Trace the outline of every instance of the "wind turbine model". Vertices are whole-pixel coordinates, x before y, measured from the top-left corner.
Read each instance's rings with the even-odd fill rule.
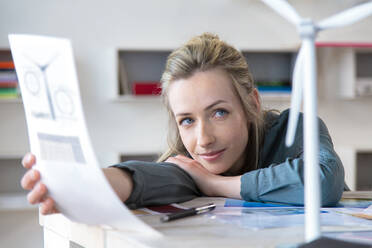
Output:
[[[304,151],[305,173],[305,240],[309,242],[320,237],[321,233],[320,228],[320,193],[319,172],[318,149],[319,145],[317,112],[316,67],[315,42],[317,33],[322,30],[350,25],[372,14],[372,2],[365,3],[352,8],[330,17],[316,24],[312,20],[301,18],[292,6],[286,0],[261,0],[266,4],[297,27],[302,40],[302,44],[296,61],[293,76],[293,89],[286,141],[286,145],[289,146],[293,144],[303,93],[303,89],[305,90],[304,99]]]

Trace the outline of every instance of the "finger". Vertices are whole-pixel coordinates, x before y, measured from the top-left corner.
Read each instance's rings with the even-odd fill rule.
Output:
[[[54,207],[51,212],[53,214],[60,213],[60,211],[55,207]]]
[[[194,160],[188,157],[181,155],[177,155],[175,158],[185,162],[191,163],[189,162],[194,162]]]
[[[40,180],[40,172],[36,170],[30,170],[25,173],[26,174],[22,177],[21,181],[21,185],[24,189],[28,190],[32,190],[37,182]]]
[[[49,197],[46,197],[44,201],[41,202],[40,206],[40,210],[41,214],[45,215],[50,214],[57,213],[57,211],[55,207],[55,203],[53,199],[52,198],[48,196]]]
[[[174,157],[170,157],[164,162],[174,163],[178,161],[178,159]]]
[[[188,162],[176,157],[170,157],[172,158],[168,158],[166,162],[172,163],[177,165],[178,166],[184,168],[182,167],[187,166]]]
[[[23,157],[22,162],[23,167],[28,168],[26,169],[30,169],[36,162],[36,158],[33,154],[29,153],[28,153]]]
[[[27,198],[28,202],[32,204],[35,204],[41,202],[41,200],[45,197],[47,193],[47,189],[45,185],[41,183],[38,183],[31,192],[28,193]]]
[[[174,157],[179,158],[188,158],[186,156],[179,154],[178,154]]]

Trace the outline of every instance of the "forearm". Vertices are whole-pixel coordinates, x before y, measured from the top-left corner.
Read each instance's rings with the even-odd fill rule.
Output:
[[[241,176],[235,176],[231,177],[223,176],[218,176],[217,179],[212,182],[211,188],[215,190],[213,190],[213,195],[216,196],[220,196],[230,198],[240,199],[242,198],[240,194],[241,188]]]
[[[133,188],[133,181],[131,175],[127,172],[118,168],[112,167],[109,168],[105,168],[104,167],[103,172],[110,184],[113,189],[122,202],[125,202],[129,197],[132,192]]]

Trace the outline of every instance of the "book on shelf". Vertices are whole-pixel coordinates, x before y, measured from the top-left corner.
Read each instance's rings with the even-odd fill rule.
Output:
[[[132,94],[135,95],[160,95],[161,93],[161,86],[160,82],[150,81],[137,81],[132,83]]]
[[[19,96],[19,92],[18,88],[0,88],[0,99],[9,99],[18,98]]]
[[[0,81],[0,88],[17,88],[18,86],[18,82],[16,81]]]
[[[130,94],[131,94],[131,89],[130,85],[128,81],[128,76],[124,63],[120,58],[119,60],[119,94],[125,94],[123,95]]]
[[[11,61],[0,61],[0,99],[15,99],[19,97],[18,81],[16,73],[14,67],[14,63]]]
[[[13,61],[0,61],[0,69],[14,70],[15,69]]]
[[[15,71],[13,70],[6,70],[0,69],[0,82],[18,81],[17,80],[17,76]]]
[[[274,93],[283,94],[287,94],[291,93],[292,88],[289,82],[285,81],[257,81],[256,84],[257,88],[259,91],[259,92],[264,94],[267,93]]]

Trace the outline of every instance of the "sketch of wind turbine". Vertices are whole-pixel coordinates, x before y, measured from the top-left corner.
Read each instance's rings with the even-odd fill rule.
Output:
[[[46,72],[49,67],[55,60],[59,55],[60,54],[54,54],[49,60],[42,64],[41,64],[28,55],[24,54],[25,59],[26,58],[37,67],[38,67],[41,72],[43,76],[48,102],[51,118],[52,120],[56,120],[55,113],[50,89]]]
[[[320,181],[318,153],[319,142],[317,112],[317,89],[315,42],[316,36],[319,31],[334,28],[341,27],[352,24],[372,14],[372,1],[356,6],[332,16],[316,24],[312,20],[301,18],[292,6],[286,0],[261,0],[267,5],[283,17],[296,26],[302,40],[302,44],[295,64],[292,81],[293,85],[291,104],[286,140],[286,145],[291,146],[294,140],[302,98],[304,96],[304,146],[305,176],[305,241],[309,242],[320,237],[320,208],[321,204],[320,193]]]

